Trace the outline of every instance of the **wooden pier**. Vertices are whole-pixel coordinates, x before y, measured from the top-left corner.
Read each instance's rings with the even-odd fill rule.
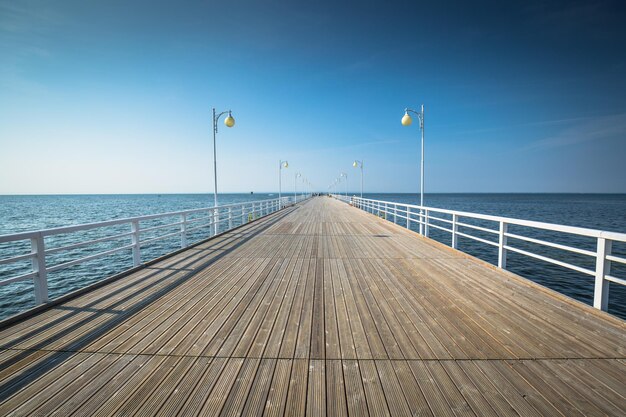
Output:
[[[626,326],[625,322],[330,198],[318,197],[263,218],[144,268],[132,274],[0,330],[0,415],[33,416],[159,415],[340,416],[392,415],[405,416],[561,415],[565,416],[624,415],[626,408]]]

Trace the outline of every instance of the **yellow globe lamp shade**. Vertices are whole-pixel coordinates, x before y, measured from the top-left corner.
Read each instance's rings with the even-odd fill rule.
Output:
[[[405,112],[405,114],[402,118],[401,122],[403,126],[410,126],[412,123],[412,119],[408,112]]]
[[[224,124],[228,127],[230,128],[234,126],[235,124],[235,119],[233,118],[231,113],[229,111],[229,114],[224,121]]]
[[[357,161],[354,161],[352,165],[353,165],[353,167],[357,168],[358,166]]]
[[[286,160],[283,165],[285,167],[283,168],[288,168],[288,163]]]

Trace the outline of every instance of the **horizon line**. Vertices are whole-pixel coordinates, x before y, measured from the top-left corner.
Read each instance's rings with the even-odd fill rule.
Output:
[[[213,192],[151,192],[145,193],[139,192],[129,193],[26,193],[20,194],[16,193],[0,194],[0,197],[15,196],[88,196],[143,195],[147,196],[154,195],[203,195],[212,196]],[[425,192],[424,195],[449,194],[585,194],[608,195],[619,195],[626,194],[626,191],[620,192],[593,192],[581,191],[577,192],[571,191],[450,191],[438,192]],[[279,194],[278,191],[268,192],[270,191],[262,191],[258,192],[228,192],[218,193],[218,195],[227,195],[231,194],[242,195],[269,194]],[[394,194],[419,195],[421,192],[414,192],[386,191],[382,192],[376,191],[367,191],[362,194]],[[285,196],[294,195],[293,191],[280,192]],[[352,196],[360,196],[360,191],[347,193]],[[330,193],[322,191],[312,191],[315,193],[326,195]],[[345,191],[340,193],[333,193],[339,195],[346,195]],[[302,195],[299,191],[297,194]]]

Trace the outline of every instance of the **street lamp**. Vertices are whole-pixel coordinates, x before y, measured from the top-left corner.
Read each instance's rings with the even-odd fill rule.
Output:
[[[302,176],[301,175],[300,173],[296,173],[295,175],[294,184],[294,203],[298,202],[297,201],[297,179]]]
[[[214,234],[217,234],[217,221],[218,211],[217,207],[218,203],[217,196],[218,191],[217,186],[217,176],[216,153],[216,136],[218,129],[218,121],[221,116],[227,113],[229,115],[225,118],[224,123],[229,129],[235,125],[235,120],[232,116],[231,110],[226,111],[216,114],[216,109],[214,108],[212,109],[213,119],[213,134],[214,156],[214,207],[215,207],[213,223]]]
[[[352,165],[353,165],[354,168],[356,168],[360,167],[361,173],[361,193],[360,197],[363,198],[363,161],[355,160]]]
[[[419,122],[419,127],[421,130],[421,170],[420,193],[420,205],[422,208],[420,211],[420,234],[423,234],[423,220],[424,192],[424,106],[422,103],[420,111],[416,111],[408,108],[405,109],[405,115],[402,117],[401,122],[403,126],[408,126],[412,124],[412,119],[409,113],[412,113],[418,116]]]
[[[281,189],[282,176],[281,174],[282,168],[288,168],[288,161],[284,161],[280,160],[279,165],[279,209],[280,209],[282,205],[282,201],[281,196],[282,198]]]

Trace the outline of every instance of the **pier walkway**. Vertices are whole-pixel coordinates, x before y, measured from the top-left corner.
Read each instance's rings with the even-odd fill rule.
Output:
[[[186,250],[114,282],[0,330],[0,415],[36,416],[43,415],[74,416],[119,415],[382,416],[561,415],[565,416],[624,415],[626,408],[626,323],[613,317],[330,198],[320,196],[288,208]]]

